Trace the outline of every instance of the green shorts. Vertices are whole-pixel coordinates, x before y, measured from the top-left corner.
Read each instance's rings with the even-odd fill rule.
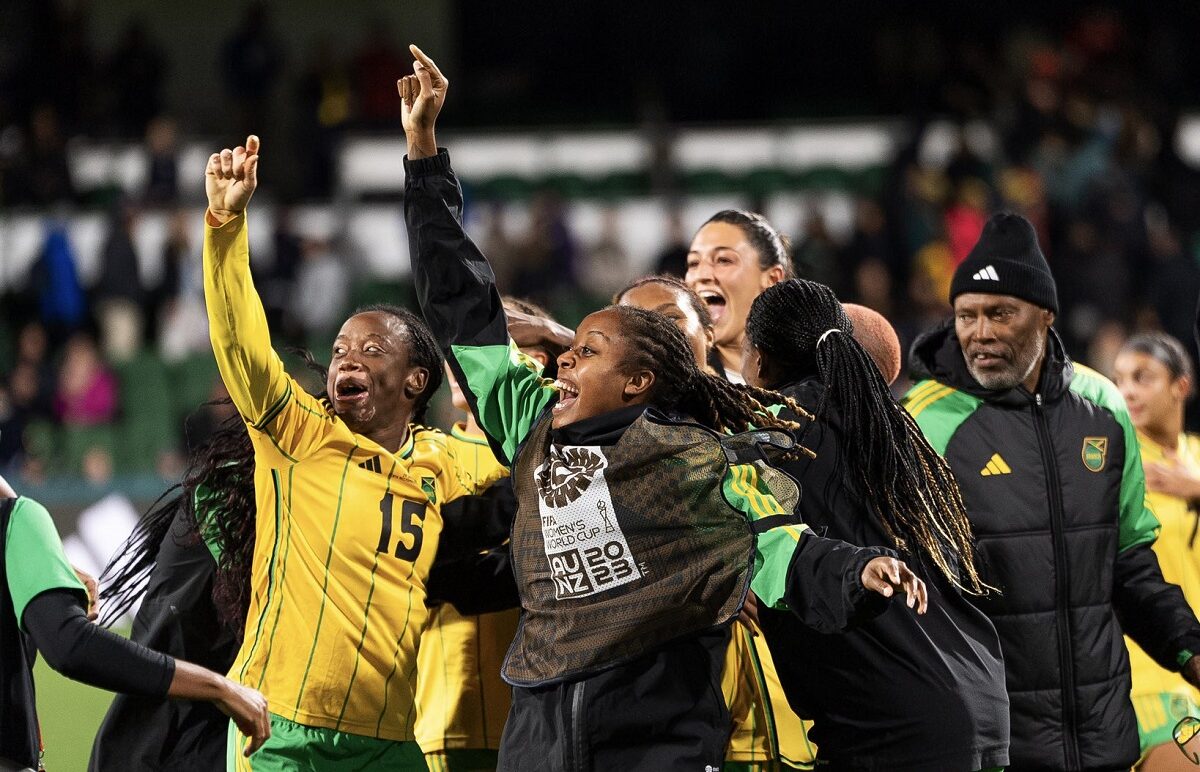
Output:
[[[271,736],[264,745],[248,759],[241,754],[246,741],[231,720],[227,748],[227,772],[355,772],[378,769],[399,772],[427,772],[427,766],[417,743],[385,740],[299,724],[271,714]]]
[[[1134,696],[1132,700],[1138,724],[1141,752],[1146,753],[1149,749],[1158,745],[1174,743],[1172,731],[1179,721],[1188,716],[1200,716],[1200,708],[1188,692],[1168,692],[1164,693]]]
[[[429,772],[494,772],[498,764],[498,751],[482,749],[447,749],[447,750],[425,753],[425,759]]]

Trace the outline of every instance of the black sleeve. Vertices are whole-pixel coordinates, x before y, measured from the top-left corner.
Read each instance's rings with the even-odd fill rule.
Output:
[[[508,345],[507,325],[493,270],[480,250],[462,228],[463,200],[461,188],[451,167],[449,153],[440,148],[437,156],[414,160],[404,159],[406,174],[404,209],[413,279],[418,301],[427,323],[443,349],[456,345],[473,346]]]
[[[1113,602],[1122,629],[1149,655],[1161,666],[1177,673],[1182,665],[1180,654],[1188,652],[1183,662],[1193,653],[1200,653],[1200,625],[1179,587],[1165,581],[1151,543],[1133,546],[1117,554],[1115,568]]]
[[[123,638],[88,621],[76,593],[69,590],[52,590],[39,594],[26,605],[23,616],[24,626],[38,650],[53,669],[68,677],[98,688],[143,696],[160,698],[165,697],[174,675],[175,661],[170,657]]]
[[[435,559],[427,584],[427,602],[431,605],[442,602],[452,604],[459,613],[467,616],[501,611],[521,606],[513,569],[508,544],[470,556],[448,560]]]
[[[784,601],[805,625],[821,633],[845,632],[885,611],[890,600],[867,590],[862,584],[861,575],[868,562],[877,557],[886,556],[897,557],[893,551],[879,547],[857,547],[843,541],[816,536],[810,529],[804,531],[790,563]]]

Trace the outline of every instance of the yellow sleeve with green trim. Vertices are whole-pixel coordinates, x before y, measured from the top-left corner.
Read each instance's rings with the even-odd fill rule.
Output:
[[[304,391],[285,370],[282,361],[272,347],[265,312],[251,277],[245,212],[219,227],[206,224],[203,255],[205,297],[210,329],[210,337],[219,371],[234,404],[246,423],[269,441],[256,443],[261,450],[277,452],[285,462],[294,462],[319,446],[332,428],[333,420],[324,404]]]
[[[796,547],[806,526],[802,524],[777,526],[756,536],[755,564],[751,587],[760,602],[772,608],[788,608],[783,600],[786,592],[788,573]],[[793,514],[782,507],[761,480],[757,470],[752,464],[738,464],[730,466],[723,483],[723,493],[730,504],[744,513],[751,522],[773,516]]]

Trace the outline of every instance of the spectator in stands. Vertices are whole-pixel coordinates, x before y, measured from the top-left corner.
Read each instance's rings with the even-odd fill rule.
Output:
[[[291,317],[296,329],[307,339],[323,335],[335,328],[341,321],[349,300],[350,278],[345,257],[336,253],[329,242],[318,239],[308,239],[303,244],[303,260],[299,268],[295,290],[291,299]]]
[[[541,303],[547,303],[562,290],[578,286],[576,268],[577,245],[569,226],[561,199],[552,192],[546,191],[535,197],[530,208],[530,228],[519,250],[520,262],[514,277],[514,294],[530,298]]]
[[[619,213],[614,207],[608,207],[603,211],[601,230],[598,239],[589,246],[587,258],[581,268],[584,275],[580,284],[589,294],[597,295],[600,305],[617,290],[627,283],[626,279],[630,274],[629,257],[623,245],[619,228]]]
[[[668,230],[667,243],[654,259],[654,270],[656,275],[669,275],[682,279],[686,272],[686,266],[689,243],[681,212],[678,206],[673,206],[669,211],[667,220]]]
[[[28,164],[24,173],[29,183],[24,192],[23,200],[16,202],[44,206],[74,200],[75,192],[66,153],[65,140],[63,136],[57,111],[51,105],[42,105],[33,112],[30,129],[30,145],[27,152]]]
[[[0,379],[0,474],[11,469],[20,462],[24,449],[23,443],[24,421],[12,398],[10,386],[5,380]]]
[[[85,334],[81,333],[72,337],[65,347],[55,400],[55,412],[60,421],[67,427],[85,427],[110,423],[116,416],[118,405],[118,383],[116,377],[104,362],[94,341]]]
[[[224,68],[222,74],[227,94],[231,97],[241,124],[242,133],[247,133],[250,127],[270,125],[269,110],[283,62],[282,52],[269,27],[269,17],[266,2],[254,2],[247,9],[241,25],[225,42],[219,60]]]
[[[56,375],[50,359],[49,344],[46,329],[39,322],[31,322],[23,327],[18,334],[14,369],[10,381],[14,402],[27,419],[48,419],[53,417],[53,404]]]
[[[84,323],[87,310],[86,301],[77,272],[75,252],[64,223],[51,220],[48,224],[46,242],[31,272],[30,281],[30,291],[37,296],[41,320],[45,325],[52,341],[59,343]]]
[[[178,170],[177,125],[171,117],[163,115],[152,120],[148,125],[145,136],[145,143],[149,164],[149,169],[146,188],[143,193],[143,202],[153,205],[168,205],[176,203],[178,199]]]
[[[357,91],[357,111],[361,123],[368,128],[393,128],[400,119],[396,98],[396,74],[407,69],[410,65],[394,44],[396,39],[384,18],[374,17],[369,22],[366,29],[366,38],[353,63],[354,77],[353,81]]]
[[[116,128],[119,136],[126,138],[142,137],[149,123],[162,109],[162,86],[167,70],[165,58],[157,45],[150,38],[144,21],[134,18],[127,25],[117,48],[112,54],[108,68],[109,76],[107,80],[114,88]]]
[[[147,296],[141,282],[137,255],[134,242],[134,230],[137,220],[137,212],[131,204],[125,203],[114,208],[110,214],[108,235],[102,252],[100,276],[94,290],[96,309],[105,353],[113,362],[126,362],[135,355],[142,342],[142,304]]]
[[[169,362],[179,361],[190,354],[209,351],[211,347],[208,338],[208,321],[204,306],[201,257],[198,249],[193,249],[190,235],[191,213],[182,209],[175,212],[171,220],[169,237],[163,249],[163,272],[161,281],[154,293],[154,316],[157,324],[160,355]]]

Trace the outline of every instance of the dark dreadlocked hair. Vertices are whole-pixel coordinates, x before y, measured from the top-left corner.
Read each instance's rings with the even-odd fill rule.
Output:
[[[214,433],[194,452],[182,481],[165,492],[144,515],[102,574],[104,611],[101,623],[108,627],[125,615],[145,592],[162,543],[171,531],[172,524],[180,514],[187,529],[180,537],[197,543],[204,538],[215,545],[218,556],[212,598],[220,620],[241,641],[250,598],[250,576],[256,539],[255,524],[254,452],[244,420],[235,414],[222,422]],[[411,350],[409,361],[430,371],[427,386],[414,403],[412,422],[422,423],[429,401],[444,379],[441,352],[423,319],[401,307],[385,304],[373,304],[359,309],[354,313],[377,312],[391,315],[405,325]],[[327,368],[306,350],[288,349],[326,384]],[[328,397],[323,390],[315,396],[327,402]],[[208,404],[230,404],[228,399]]]
[[[749,340],[767,359],[772,370],[794,376],[816,376],[825,387],[815,413],[820,418],[832,403],[842,419],[846,440],[840,445],[848,455],[848,470],[858,494],[875,505],[886,535],[898,549],[924,554],[951,583],[965,591],[981,594],[988,589],[976,571],[972,533],[961,494],[948,464],[930,445],[908,413],[895,400],[872,359],[852,335],[852,324],[832,290],[822,284],[793,278],[766,289],[752,304],[746,329]],[[945,550],[955,554],[966,575],[965,587]]]
[[[443,356],[435,338],[423,318],[409,310],[392,304],[378,303],[359,307],[353,314],[376,312],[390,315],[398,319],[405,327],[411,349],[409,359],[411,363],[428,370],[429,375],[425,389],[414,402],[411,423],[424,424],[429,402],[440,387],[444,378]]]
[[[721,210],[707,220],[704,225],[716,222],[734,225],[740,228],[749,242],[758,251],[760,268],[765,270],[778,265],[784,269],[784,279],[795,276],[792,263],[789,238],[779,231],[761,214],[740,210]]]
[[[733,384],[718,376],[706,373],[701,370],[683,333],[663,314],[635,307],[618,305],[607,308],[617,315],[622,337],[627,341],[624,364],[625,373],[646,369],[656,375],[647,401],[652,405],[677,411],[718,432],[743,432],[758,428],[779,428],[790,431],[799,430],[799,424],[778,418],[769,411],[767,405],[784,404],[798,416],[812,418],[795,400],[778,393],[742,384]]]

